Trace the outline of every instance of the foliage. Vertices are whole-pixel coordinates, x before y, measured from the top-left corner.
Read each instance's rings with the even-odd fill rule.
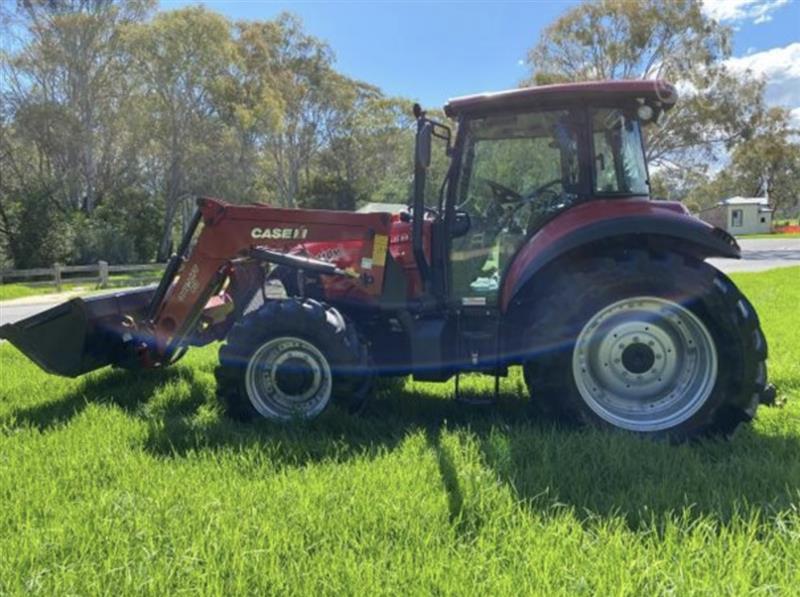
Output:
[[[127,25],[145,19],[154,5],[154,0],[126,0],[120,3],[89,0],[65,0],[57,2],[31,0],[17,3],[17,10],[8,16],[3,35],[9,37],[11,50],[0,57],[0,66],[3,75],[0,89],[5,106],[4,121],[12,125],[10,138],[1,142],[5,149],[3,159],[11,162],[15,173],[39,188],[48,183],[53,198],[68,207],[91,212],[100,199],[126,180],[131,158],[119,136],[124,135],[126,109],[129,98],[122,38],[122,32]],[[31,147],[35,152],[25,151],[21,159],[16,152],[19,146]]]
[[[0,591],[4,593],[95,594],[114,590],[115,594],[363,594],[618,595],[795,593],[800,580],[800,349],[793,324],[800,295],[797,268],[734,276],[758,310],[770,347],[770,376],[787,406],[760,409],[754,425],[743,427],[731,441],[707,441],[681,446],[642,440],[619,432],[559,429],[525,416],[524,386],[518,370],[502,382],[500,404],[484,410],[454,404],[451,384],[412,383],[383,390],[360,417],[333,411],[314,423],[285,425],[235,423],[220,414],[214,398],[216,347],[192,348],[184,361],[167,369],[133,373],[105,370],[76,381],[47,375],[6,343],[0,349],[0,488]],[[492,394],[491,377],[463,376],[462,391]]]
[[[788,111],[780,108],[773,108],[766,113],[751,138],[735,147],[731,153],[730,158],[712,178],[696,177],[685,191],[686,204],[696,209],[710,207],[723,199],[736,196],[755,197],[768,197],[770,205],[774,207],[776,218],[794,217],[800,213],[800,146],[795,140],[799,131],[791,127]]]
[[[75,250],[73,260],[80,263],[95,263],[101,259],[113,264],[152,262],[156,258],[155,249],[160,238],[162,209],[155,199],[138,190],[127,190],[100,205],[90,219],[84,214],[77,214],[75,220],[80,233],[75,240]]]
[[[13,196],[4,206],[3,215],[8,230],[6,247],[14,263],[17,268],[49,267],[56,263],[67,263],[73,254],[76,230],[72,220],[72,212],[55,202],[49,188],[45,187],[32,187]]]
[[[159,250],[159,259],[167,258],[171,240],[172,224],[185,195],[195,193],[214,194],[215,166],[224,154],[224,133],[213,103],[212,91],[227,71],[233,56],[229,25],[226,19],[201,7],[191,7],[178,10],[159,13],[152,21],[131,27],[125,35],[144,108],[144,122],[153,140],[150,147],[158,167],[165,204],[163,230]]]
[[[777,217],[797,217],[800,213],[800,144],[792,141],[800,134],[800,130],[791,127],[788,111],[780,108],[770,110],[754,135],[748,142],[738,145],[732,153],[730,167],[725,170],[726,175],[733,179],[740,195],[747,196],[768,196],[771,205],[775,207]]]
[[[123,0],[115,2],[33,0],[0,10],[0,16],[15,40],[0,57],[2,109],[0,122],[0,241],[15,265],[58,259],[123,261],[168,256],[194,195],[217,195],[235,202],[263,202],[292,207],[309,188],[335,180],[359,199],[392,200],[407,190],[411,141],[409,102],[384,96],[377,88],[345,77],[333,68],[333,54],[327,45],[304,32],[301,21],[286,13],[273,20],[235,23],[199,6],[152,14],[153,0]],[[58,250],[23,238],[13,219],[34,210],[33,197],[44,195],[59,211],[62,229],[74,225],[76,242],[63,242]],[[159,218],[156,238],[150,224],[124,225],[134,218]],[[131,196],[142,202],[142,210],[133,210]],[[324,195],[338,202],[341,193]]]
[[[297,202],[299,207],[310,209],[329,209],[347,211],[354,211],[362,198],[358,196],[357,191],[347,181],[337,177],[315,177],[305,186],[300,191]]]

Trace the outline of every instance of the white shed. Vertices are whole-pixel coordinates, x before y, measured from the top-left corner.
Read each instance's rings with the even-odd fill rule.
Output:
[[[741,235],[771,232],[773,209],[769,206],[767,198],[734,197],[721,201],[716,205],[700,212],[701,219],[721,228],[734,235]]]

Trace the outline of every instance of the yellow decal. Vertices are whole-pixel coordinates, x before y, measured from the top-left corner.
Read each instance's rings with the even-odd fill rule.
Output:
[[[373,243],[373,257],[372,255],[373,266],[378,267],[383,267],[385,263],[388,244],[388,237],[385,235],[375,235]]]

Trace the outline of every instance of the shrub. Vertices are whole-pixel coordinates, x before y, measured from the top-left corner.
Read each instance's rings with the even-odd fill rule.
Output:
[[[302,188],[297,199],[298,207],[313,209],[324,209],[346,211],[354,211],[359,201],[365,198],[347,181],[339,177],[316,176]]]
[[[79,263],[93,263],[101,259],[116,264],[148,262],[155,258],[160,232],[161,210],[155,199],[140,191],[130,190],[120,193],[103,201],[90,215],[82,214],[77,218],[81,224],[76,228],[80,231],[76,238],[73,260]]]
[[[57,262],[66,263],[73,253],[75,236],[73,225],[74,213],[66,210],[55,201],[50,192],[43,188],[30,190],[16,196],[10,204],[9,215],[12,233],[7,235],[5,248],[15,267],[21,269],[41,267],[48,267]]]

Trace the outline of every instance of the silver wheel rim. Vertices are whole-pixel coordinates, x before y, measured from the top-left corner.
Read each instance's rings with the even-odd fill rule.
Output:
[[[312,344],[304,339],[293,337],[278,337],[268,341],[254,352],[248,363],[245,376],[245,385],[248,398],[257,412],[267,418],[281,420],[296,418],[311,418],[319,414],[327,405],[330,399],[332,387],[332,379],[330,367],[324,355]]]
[[[579,393],[588,406],[602,419],[620,428],[640,432],[652,432],[670,429],[686,421],[700,409],[712,392],[717,376],[717,351],[712,336],[702,321],[693,313],[679,304],[659,298],[642,296],[621,300],[599,310],[585,325],[577,338],[572,360],[573,374]]]

